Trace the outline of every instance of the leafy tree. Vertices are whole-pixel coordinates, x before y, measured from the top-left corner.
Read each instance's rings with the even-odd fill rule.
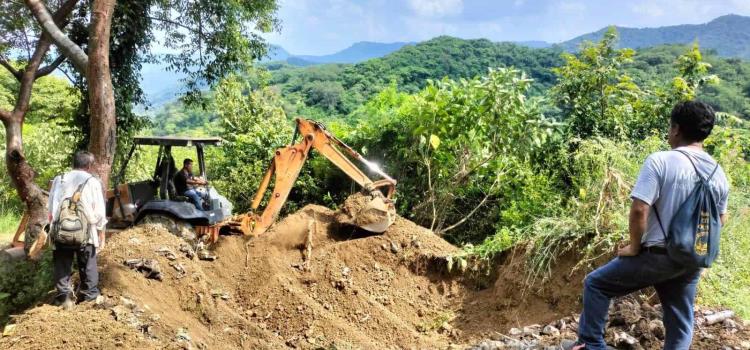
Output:
[[[26,16],[13,16],[0,22],[0,65],[5,68],[17,82],[11,94],[6,93],[7,99],[7,106],[0,106],[0,118],[5,130],[5,163],[11,184],[16,190],[29,216],[26,232],[26,242],[30,242],[38,236],[46,222],[46,196],[35,182],[37,174],[28,161],[23,148],[23,127],[30,105],[33,86],[36,80],[50,74],[65,60],[61,56],[51,61],[46,57],[52,45],[52,38],[36,28]],[[63,2],[55,2],[56,9],[53,15],[47,14],[47,23],[64,28],[68,23],[67,18],[75,4],[75,0],[67,0]],[[24,6],[16,2],[3,2],[0,6],[2,13],[20,13]],[[12,54],[16,48],[17,63],[7,57]]]
[[[269,165],[276,148],[288,143],[293,131],[290,123],[279,104],[278,95],[266,86],[254,86],[253,82],[238,75],[231,75],[219,83],[216,88],[213,108],[219,119],[219,124],[222,130],[221,137],[226,141],[219,152],[211,154],[212,181],[235,205],[235,211],[246,211],[261,179]]]
[[[188,99],[195,100],[201,82],[213,84],[224,74],[233,71],[265,53],[265,44],[255,31],[266,32],[272,30],[277,24],[275,17],[276,4],[274,0],[246,2],[184,1],[155,1],[145,0],[134,5],[140,8],[139,19],[146,18],[150,20],[139,23],[148,29],[135,32],[136,37],[150,36],[153,31],[159,30],[166,36],[165,45],[175,51],[164,56],[172,68],[190,74],[187,83],[189,88]],[[26,0],[26,4],[35,19],[86,82],[88,89],[88,102],[91,113],[90,126],[89,150],[97,156],[96,171],[106,185],[114,158],[116,121],[115,110],[115,100],[109,61],[112,21],[116,0],[95,0],[90,9],[82,4],[79,8],[78,24],[87,27],[87,52],[83,51],[82,38],[68,36],[52,21],[45,5],[41,0]],[[81,31],[72,33],[81,35]]]

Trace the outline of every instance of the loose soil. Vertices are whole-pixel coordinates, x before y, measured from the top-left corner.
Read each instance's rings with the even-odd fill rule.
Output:
[[[189,257],[185,241],[171,234],[160,225],[149,225],[133,228],[113,235],[100,256],[101,290],[106,299],[97,304],[81,305],[69,312],[47,305],[35,307],[14,319],[15,329],[0,339],[0,348],[38,349],[44,348],[233,349],[327,348],[348,349],[412,349],[461,348],[530,324],[549,324],[579,309],[582,272],[570,274],[575,256],[560,256],[550,280],[541,288],[527,289],[521,250],[499,256],[494,272],[476,271],[456,272],[447,270],[446,257],[457,254],[458,249],[426,229],[400,217],[384,234],[373,234],[336,220],[341,214],[319,206],[308,206],[278,223],[265,235],[252,239],[236,236],[224,236],[211,249],[218,259],[212,262]],[[129,259],[144,259],[158,264],[161,280],[152,278],[124,264]]]

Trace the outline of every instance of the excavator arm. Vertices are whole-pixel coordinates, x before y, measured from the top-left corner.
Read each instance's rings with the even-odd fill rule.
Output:
[[[291,145],[277,149],[268,169],[265,174],[251,204],[253,212],[257,211],[267,191],[272,179],[274,179],[273,190],[267,205],[260,215],[243,215],[239,221],[240,230],[245,234],[258,235],[262,234],[273,224],[287,199],[311,150],[315,149],[329,160],[369,193],[375,193],[381,189],[385,195],[383,203],[387,206],[393,206],[390,200],[395,192],[396,181],[386,174],[375,164],[365,159],[357,152],[327,131],[323,125],[314,121],[298,118],[296,122],[296,128],[295,135],[301,135],[301,141],[297,144],[293,139]],[[358,167],[348,157],[359,161],[366,165],[375,173],[383,179],[374,182]],[[385,227],[393,222],[391,218]]]

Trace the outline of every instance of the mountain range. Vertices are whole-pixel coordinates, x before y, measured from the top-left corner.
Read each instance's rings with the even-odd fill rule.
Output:
[[[724,15],[704,24],[677,25],[652,28],[639,28],[617,27],[620,38],[619,47],[644,48],[667,44],[689,44],[697,41],[701,48],[713,50],[720,56],[750,59],[750,17],[737,15]],[[270,45],[268,56],[260,61],[264,63],[275,62],[284,62],[290,65],[303,67],[313,65],[335,63],[354,64],[385,56],[414,45],[414,42],[379,43],[375,42],[357,42],[349,47],[335,53],[324,55],[296,55],[277,45]],[[182,88],[179,74],[167,72],[163,64],[150,64],[143,67],[142,87],[153,107],[157,107],[175,98]],[[543,48],[552,47],[571,52],[576,51],[584,41],[598,41],[608,29],[603,28],[598,31],[582,35],[567,41],[555,44],[542,41],[530,41],[512,42],[515,44],[532,48]]]
[[[750,59],[750,17],[737,15],[724,15],[704,24],[677,25],[653,28],[632,28],[616,26],[619,36],[619,47],[638,48],[651,47],[666,44],[689,44],[697,41],[701,48],[714,50],[719,56]],[[582,35],[559,44],[565,51],[575,51],[583,41],[599,41],[608,28],[604,28],[595,32]]]

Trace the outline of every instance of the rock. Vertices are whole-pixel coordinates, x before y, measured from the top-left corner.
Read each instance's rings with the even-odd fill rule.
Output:
[[[555,336],[555,337],[560,335],[560,330],[555,327],[551,325],[548,325],[544,327],[541,332],[542,334],[551,336]]]
[[[624,344],[627,345],[634,345],[638,343],[638,340],[629,334],[625,332],[615,332],[614,344],[617,346],[620,346]]]
[[[16,325],[14,324],[9,324],[5,326],[3,330],[2,335],[4,337],[10,336],[14,334]]]
[[[212,290],[211,293],[212,297],[217,298],[219,298],[223,300],[229,300],[230,298],[229,294],[226,292],[219,290]]]
[[[342,276],[346,277],[350,275],[351,270],[350,268],[345,266],[344,268],[343,266],[342,272]]]
[[[189,244],[185,243],[181,243],[179,248],[180,252],[184,253],[188,259],[194,259],[195,255],[195,251],[193,249]]]
[[[481,342],[469,348],[469,349],[474,350],[493,350],[506,349],[506,345],[504,342],[495,340],[485,340]]]
[[[400,252],[401,248],[396,242],[391,241],[390,245],[390,249],[392,253],[397,254]]]
[[[189,334],[185,328],[179,328],[176,335],[176,340],[179,341],[191,342],[191,338]]]
[[[536,324],[532,325],[523,327],[522,331],[524,336],[531,336],[535,337],[539,336],[540,333],[542,328],[540,325]]]
[[[523,331],[521,329],[517,328],[511,328],[509,331],[509,335],[514,336],[519,336],[523,334]]]
[[[135,309],[137,305],[136,304],[135,302],[128,298],[121,296],[120,299],[121,304],[127,308],[133,310],[131,309]]]
[[[734,312],[730,310],[726,310],[720,312],[705,316],[705,323],[706,325],[710,325],[721,322],[734,316]]]
[[[411,246],[417,249],[421,249],[422,245],[421,241],[420,241],[416,238],[411,241]]]
[[[750,349],[750,341],[742,341],[740,344],[740,348],[744,350],[746,350]]]
[[[168,248],[166,247],[161,247],[155,251],[157,253],[165,257],[169,260],[173,261],[177,259],[176,255]]]
[[[161,281],[162,277],[158,261],[151,259],[129,259],[122,262],[129,267],[144,274],[145,278],[154,279]]]
[[[649,332],[659,339],[664,339],[665,335],[665,328],[662,321],[660,320],[651,320],[649,323],[648,328],[649,326]]]
[[[723,324],[724,328],[730,329],[734,329],[737,328],[737,323],[733,320],[730,318],[723,320]]]
[[[171,261],[169,265],[174,268],[177,272],[177,278],[181,278],[185,276],[186,275],[186,271],[184,267],[181,263],[172,262]]]

